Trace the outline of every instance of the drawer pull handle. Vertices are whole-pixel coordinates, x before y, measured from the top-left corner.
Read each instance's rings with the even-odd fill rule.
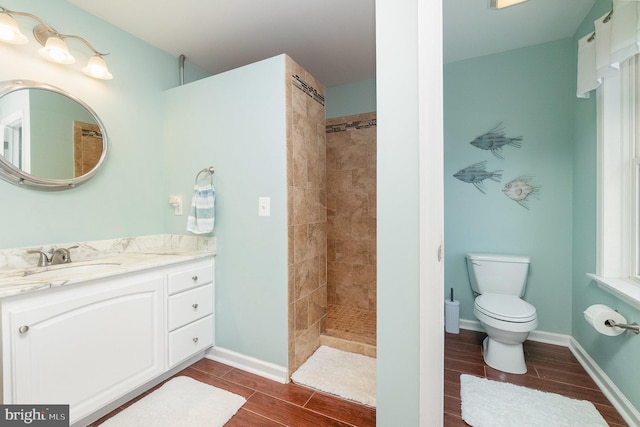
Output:
[[[192,306],[194,310],[198,308],[198,304],[196,303],[192,305]]]
[[[194,343],[197,343],[198,341],[198,337],[194,337],[193,340]]]
[[[20,334],[24,334],[28,332],[30,328],[29,327],[28,325],[24,325],[20,327],[19,328],[18,330]]]
[[[196,275],[192,276],[192,280],[193,282],[197,282],[198,281],[198,277],[199,276]]]

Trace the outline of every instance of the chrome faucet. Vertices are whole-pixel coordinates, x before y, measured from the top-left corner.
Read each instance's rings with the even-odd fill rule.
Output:
[[[68,248],[59,248],[55,250],[51,249],[52,256],[50,258],[45,252],[38,250],[31,250],[27,253],[35,253],[39,254],[38,267],[42,267],[52,265],[67,263],[71,262],[70,250],[79,247],[77,246],[73,246]]]

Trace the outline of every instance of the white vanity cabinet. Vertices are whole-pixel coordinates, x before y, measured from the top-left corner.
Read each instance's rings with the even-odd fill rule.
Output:
[[[213,345],[213,258],[145,270],[24,294],[2,299],[3,403],[70,404],[70,418],[73,423],[112,403],[165,373],[180,363]],[[171,296],[170,289],[176,287],[175,281],[182,283]]]
[[[172,367],[200,351],[212,346],[214,339],[214,325],[213,316],[214,304],[213,269],[211,265],[202,264],[186,271],[170,274],[168,278],[168,306],[167,310],[168,316],[167,320],[168,326],[168,365]]]

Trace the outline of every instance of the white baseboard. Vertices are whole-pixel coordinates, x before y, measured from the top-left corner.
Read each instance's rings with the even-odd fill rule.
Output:
[[[484,328],[481,325],[479,321],[475,320],[460,319],[460,322],[459,320],[460,325],[459,325],[461,329],[469,330],[481,332],[485,332]]]
[[[603,393],[628,424],[633,427],[640,427],[640,414],[622,392],[591,357],[581,345],[572,337],[567,335],[536,330],[531,332],[528,338],[529,340],[567,347],[571,351],[590,377],[594,380]],[[484,332],[483,328],[479,321],[475,320],[460,319],[460,328],[470,330]]]
[[[628,424],[636,427],[640,426],[640,414],[631,403],[598,365],[589,355],[583,347],[571,336],[570,342],[568,347],[586,371]]]
[[[280,383],[284,384],[289,382],[287,368],[248,356],[226,349],[215,346],[207,351],[205,357],[263,377],[276,381]]]

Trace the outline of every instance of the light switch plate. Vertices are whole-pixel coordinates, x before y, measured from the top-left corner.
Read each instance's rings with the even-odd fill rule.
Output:
[[[270,197],[259,197],[258,203],[259,205],[259,210],[258,215],[261,216],[270,216]]]

